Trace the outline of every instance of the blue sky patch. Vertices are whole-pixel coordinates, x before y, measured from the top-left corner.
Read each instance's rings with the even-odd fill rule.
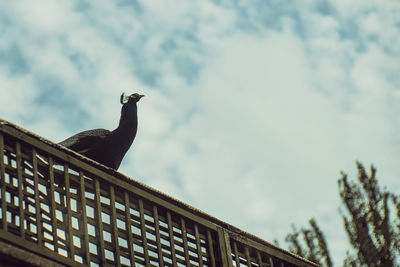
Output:
[[[6,65],[6,67],[11,75],[20,75],[27,74],[29,71],[29,64],[26,58],[22,53],[21,50],[17,44],[13,44],[7,48],[3,50],[0,50],[0,58],[1,64]]]

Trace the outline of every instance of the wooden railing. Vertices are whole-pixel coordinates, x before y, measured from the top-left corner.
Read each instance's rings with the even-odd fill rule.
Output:
[[[17,249],[29,252],[58,264],[70,266],[161,266],[255,266],[319,266],[247,233],[128,177],[36,135],[6,121],[0,119],[0,244],[8,244]]]

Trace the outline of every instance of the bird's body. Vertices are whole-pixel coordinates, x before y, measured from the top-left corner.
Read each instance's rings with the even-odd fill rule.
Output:
[[[64,146],[98,162],[111,168],[118,169],[124,156],[132,144],[137,132],[138,121],[137,116],[137,103],[143,95],[135,94],[129,96],[127,102],[123,103],[124,96],[122,94],[121,98],[122,108],[120,121],[118,126],[115,130],[111,131],[104,129],[97,129],[81,132],[59,143],[59,144]]]

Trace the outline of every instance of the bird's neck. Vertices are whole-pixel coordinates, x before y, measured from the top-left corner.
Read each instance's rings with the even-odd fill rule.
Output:
[[[121,111],[121,115],[118,127],[115,131],[116,132],[120,134],[131,136],[133,138],[135,137],[137,128],[137,107],[136,103],[128,103],[124,104]]]

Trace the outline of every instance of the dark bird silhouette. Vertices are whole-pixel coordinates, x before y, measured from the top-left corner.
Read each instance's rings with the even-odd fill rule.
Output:
[[[111,168],[118,169],[123,158],[133,142],[136,136],[138,123],[137,114],[137,102],[144,96],[136,93],[128,96],[121,95],[120,101],[123,105],[121,111],[121,115],[118,127],[115,130],[111,131],[104,129],[95,129],[81,132],[59,143],[60,144],[83,155]]]

